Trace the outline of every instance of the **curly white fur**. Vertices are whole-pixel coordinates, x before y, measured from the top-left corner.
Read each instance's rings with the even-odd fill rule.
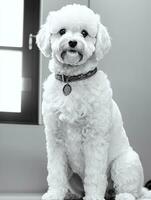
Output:
[[[99,16],[87,7],[74,4],[75,5],[69,5],[56,12],[50,12],[46,22],[42,27],[37,36],[37,43],[40,49],[45,56],[50,56],[52,52],[52,59],[49,64],[49,68],[52,72],[44,84],[44,89],[42,109],[45,128],[47,146],[48,162],[48,183],[49,187],[48,191],[42,198],[46,200],[62,200],[69,191],[81,197],[83,188],[85,193],[85,200],[103,200],[107,186],[107,177],[110,172],[117,194],[116,200],[133,200],[142,196],[143,172],[139,157],[130,145],[124,129],[121,115],[118,106],[112,98],[112,90],[106,75],[100,70],[93,77],[81,81],[71,82],[72,90],[71,94],[67,96],[63,94],[62,89],[65,84],[55,79],[55,73],[70,75],[75,75],[88,72],[96,67],[99,61],[109,49],[111,45],[110,38],[106,28],[101,24]],[[72,39],[77,41],[76,51],[71,53],[69,47],[69,43]],[[81,33],[83,29],[88,31],[88,36],[84,38]],[[59,30],[65,28],[65,33],[62,35],[59,34]],[[74,173],[78,174],[80,178],[75,178]],[[65,57],[61,56],[63,51]]]

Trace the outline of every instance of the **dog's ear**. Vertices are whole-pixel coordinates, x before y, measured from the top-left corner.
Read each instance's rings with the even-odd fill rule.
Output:
[[[50,43],[51,35],[50,29],[51,23],[51,19],[53,15],[54,12],[49,12],[49,14],[46,20],[45,24],[42,25],[36,37],[36,41],[37,45],[41,51],[44,55],[44,56],[49,57],[51,54],[51,41]]]
[[[97,62],[98,61],[103,58],[104,54],[106,54],[109,50],[111,46],[111,39],[108,32],[106,27],[102,24],[101,24],[100,20],[100,16],[96,14],[98,23],[96,39],[95,54]]]

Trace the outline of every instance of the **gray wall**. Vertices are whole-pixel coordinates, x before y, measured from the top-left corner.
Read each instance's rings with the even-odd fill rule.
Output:
[[[42,126],[18,125],[9,125],[1,124],[0,127],[0,191],[5,193],[9,192],[13,193],[22,192],[40,192],[45,190],[47,186],[46,181],[46,162],[45,145],[45,141],[44,134]]]
[[[150,69],[151,59],[150,53],[151,51],[151,42],[150,38],[151,32],[151,11],[151,4],[150,0],[129,0],[125,1],[117,0],[112,1],[108,0],[91,0],[90,4],[92,9],[101,14],[103,23],[107,26],[112,38],[112,49],[110,52],[101,63],[103,69],[108,75],[114,91],[114,98],[117,102],[122,112],[125,127],[131,143],[135,150],[140,154],[144,169],[145,175],[145,181],[151,178],[150,168],[151,170],[150,154],[151,136],[150,132],[151,128],[151,109],[150,105],[151,99],[150,81],[151,67]],[[46,166],[45,137],[42,124],[38,126],[26,125],[16,125],[0,124],[0,192],[43,192],[47,189],[46,177],[47,173]],[[88,0],[83,1],[51,0],[43,0],[41,3],[41,23],[43,23],[47,15],[49,10],[55,10],[68,3],[73,2],[81,2],[88,5]],[[41,70],[40,83],[44,80],[48,73],[47,66],[48,60],[41,56]]]
[[[151,0],[116,0],[112,1],[108,0],[98,0],[96,1],[91,1],[91,8],[101,14],[102,22],[107,26],[112,38],[112,48],[110,52],[101,63],[103,71],[104,71],[108,74],[114,93],[114,98],[117,102],[122,113],[125,128],[131,144],[139,154],[143,165],[145,176],[145,180],[151,179],[151,131],[151,84],[150,80],[151,68]]]

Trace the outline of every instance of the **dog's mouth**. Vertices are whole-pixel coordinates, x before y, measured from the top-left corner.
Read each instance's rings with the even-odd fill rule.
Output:
[[[73,49],[65,49],[67,50],[63,50],[61,54],[61,57],[63,61],[68,62],[72,64],[72,63],[76,63],[82,61],[83,57],[82,51],[81,53],[80,51]]]

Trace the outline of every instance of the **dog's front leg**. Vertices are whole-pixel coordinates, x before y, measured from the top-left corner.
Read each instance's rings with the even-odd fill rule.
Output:
[[[54,114],[50,115],[50,114],[46,116],[44,116],[44,119],[45,129],[47,148],[47,153],[48,163],[47,167],[48,171],[48,175],[47,179],[49,188],[47,193],[43,195],[42,199],[45,200],[63,200],[67,191],[67,181],[66,170],[67,172],[66,163],[66,157],[65,155],[63,141],[62,128],[58,119]]]
[[[85,197],[84,199],[87,200],[103,200],[104,198],[105,193],[107,184],[106,169],[107,171],[108,144],[105,140],[100,137],[96,137],[95,140],[93,137],[92,141],[87,142],[84,146],[85,162],[85,177],[84,181]]]

